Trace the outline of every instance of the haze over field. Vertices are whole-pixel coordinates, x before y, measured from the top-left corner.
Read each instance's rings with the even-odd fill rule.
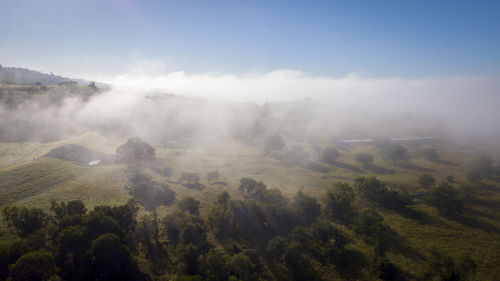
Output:
[[[32,119],[49,118],[45,124],[59,123],[58,127],[88,127],[98,115],[102,124],[124,121],[136,128],[132,119],[144,124],[144,118],[126,116],[122,113],[163,111],[149,107],[138,97],[154,93],[167,93],[223,102],[289,102],[310,99],[315,103],[311,126],[329,119],[333,128],[363,126],[356,134],[360,137],[372,137],[372,132],[363,133],[364,127],[374,127],[371,120],[380,118],[383,125],[387,117],[402,120],[398,127],[410,129],[392,136],[408,136],[428,126],[432,132],[470,138],[499,138],[500,130],[496,125],[500,119],[496,105],[500,103],[499,58],[495,50],[499,48],[498,5],[488,2],[474,5],[466,1],[445,1],[430,9],[425,2],[404,4],[391,1],[357,4],[340,2],[286,5],[280,1],[271,4],[222,1],[215,3],[196,1],[190,4],[174,1],[142,3],[138,1],[75,1],[70,4],[60,0],[47,3],[23,0],[2,2],[5,16],[0,19],[0,32],[5,36],[0,51],[0,62],[7,66],[21,66],[72,77],[105,82],[112,84],[114,90],[84,106],[68,100],[65,107],[43,111],[32,109]],[[402,115],[418,116],[422,121],[410,123]],[[36,25],[19,18],[21,10],[24,18],[36,20]],[[72,120],[72,125],[64,124],[64,120]]]
[[[336,281],[340,280],[435,281],[497,280],[500,275],[500,3],[496,1],[413,1],[379,0],[375,1],[205,0],[0,0],[0,280],[244,281]]]

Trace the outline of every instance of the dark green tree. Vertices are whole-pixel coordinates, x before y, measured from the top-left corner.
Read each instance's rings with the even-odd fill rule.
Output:
[[[8,224],[14,227],[18,235],[22,238],[24,238],[40,229],[46,225],[48,221],[48,216],[42,209],[36,208],[29,209],[25,207],[19,208],[15,206],[10,207],[6,207],[2,210],[2,214],[4,218]]]
[[[100,236],[92,242],[92,246],[89,252],[91,258],[90,269],[90,273],[92,280],[144,280],[144,277],[139,270],[137,264],[128,248],[121,244],[119,236],[107,233]]]
[[[312,223],[315,219],[319,217],[321,213],[321,207],[319,203],[316,199],[305,194],[301,190],[295,195],[293,204],[299,216],[304,222],[308,224]]]
[[[377,226],[383,222],[384,218],[373,209],[369,209],[362,212],[355,217],[352,227],[356,233],[361,234],[368,236],[372,236],[377,233]]]
[[[355,197],[354,192],[351,186],[347,183],[335,183],[333,187],[328,190],[324,197],[325,213],[329,219],[337,219],[343,222],[349,222],[354,214],[355,214],[355,210],[353,204]]]
[[[13,264],[22,256],[30,251],[30,247],[26,241],[17,241],[0,247],[0,280],[6,280],[9,275],[9,265]]]
[[[30,252],[20,257],[10,268],[10,276],[9,280],[16,281],[43,281],[47,280],[56,274],[59,270],[56,266],[54,256],[50,253],[43,250],[38,250],[40,251]]]
[[[428,195],[426,195],[425,199],[427,202],[429,204],[436,207],[438,211],[441,215],[451,216],[457,213],[461,213],[464,206],[463,200],[460,197],[458,192],[448,183],[442,181],[437,187],[433,187]]]

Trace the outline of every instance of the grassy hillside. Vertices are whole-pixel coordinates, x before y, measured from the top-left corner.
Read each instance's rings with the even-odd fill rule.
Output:
[[[406,189],[410,194],[423,191],[418,182],[418,178],[423,172],[432,174],[438,182],[446,181],[448,176],[454,176],[456,187],[467,182],[464,168],[473,156],[461,153],[457,147],[437,142],[413,146],[407,146],[412,157],[410,161],[403,165],[383,160],[377,149],[370,145],[355,146],[340,151],[341,155],[334,165],[323,164],[329,171],[325,173],[314,172],[300,167],[287,165],[263,154],[261,147],[236,144],[206,144],[187,149],[157,148],[157,156],[173,170],[173,175],[167,178],[149,169],[145,172],[155,181],[168,186],[176,193],[176,201],[190,195],[201,202],[201,214],[205,215],[220,191],[227,190],[233,199],[244,198],[238,190],[240,177],[249,177],[264,181],[270,188],[277,187],[290,199],[299,189],[321,200],[326,190],[334,183],[339,181],[352,183],[356,177],[374,175],[392,188]],[[359,208],[373,207],[384,216],[384,221],[397,235],[401,249],[389,251],[388,258],[396,265],[408,273],[418,276],[423,264],[428,262],[428,253],[434,248],[456,259],[463,254],[470,255],[478,265],[476,276],[479,280],[494,280],[499,273],[500,252],[500,184],[492,180],[483,180],[474,187],[474,197],[467,202],[463,214],[452,218],[443,217],[419,198],[408,208],[418,215],[418,219],[386,209],[376,204],[366,205],[366,202],[357,202]],[[74,143],[102,152],[113,153],[119,141],[107,139],[95,134],[87,134],[83,136],[48,144],[0,144],[0,162],[3,167],[0,171],[0,203],[48,209],[51,200],[65,201],[76,199],[82,200],[90,209],[97,205],[116,205],[125,203],[130,197],[125,187],[128,183],[122,165],[96,166],[84,166],[49,158],[38,158],[47,151],[63,144]],[[185,171],[197,172],[201,178],[199,188],[189,188],[177,182],[177,178]],[[348,247],[358,250],[369,258],[373,255],[373,246],[356,237]],[[439,149],[441,161],[427,161],[417,153],[426,146]],[[373,166],[367,168],[355,161],[355,156],[363,151],[375,155]],[[211,184],[206,179],[207,172],[216,169],[221,173],[217,184]],[[13,237],[2,222],[2,243]],[[158,215],[162,217],[171,212],[173,205],[158,208]],[[347,234],[357,237],[351,230],[339,225]],[[141,208],[140,217],[148,213]],[[319,144],[324,147],[329,144]]]

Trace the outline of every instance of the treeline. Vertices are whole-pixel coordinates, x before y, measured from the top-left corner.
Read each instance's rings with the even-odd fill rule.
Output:
[[[454,260],[433,250],[418,276],[403,271],[387,258],[386,252],[407,251],[398,233],[384,223],[384,217],[374,209],[359,207],[371,205],[402,212],[413,201],[403,192],[389,189],[375,177],[358,177],[354,184],[337,183],[319,200],[300,191],[290,200],[277,189],[267,187],[265,183],[249,178],[241,178],[239,189],[242,194],[243,200],[232,199],[227,192],[221,192],[204,215],[200,215],[200,202],[189,196],[177,201],[177,209],[161,219],[154,211],[137,221],[138,204],[134,199],[121,206],[98,206],[89,212],[81,201],[53,202],[49,212],[21,207],[5,207],[2,211],[3,218],[17,233],[20,240],[0,248],[0,279],[17,280],[125,280],[263,280],[322,280],[327,276],[337,276],[342,279],[423,280],[466,280],[473,275],[476,265],[469,257]],[[372,247],[372,253],[368,256],[348,246],[356,239],[362,239]],[[431,190],[442,190],[441,184]]]

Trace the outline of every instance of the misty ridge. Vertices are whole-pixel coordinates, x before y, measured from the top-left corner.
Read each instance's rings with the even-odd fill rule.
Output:
[[[53,87],[43,91],[35,87],[23,95],[15,88],[3,87],[0,93],[0,142],[34,141],[39,142],[53,141],[88,132],[96,132],[104,136],[123,138],[133,136],[138,136],[156,145],[169,146],[177,143],[190,144],[234,140],[249,144],[261,144],[268,136],[281,135],[298,141],[329,142],[343,139],[436,136],[463,141],[475,141],[487,139],[493,143],[500,138],[499,114],[496,108],[500,102],[499,92],[500,84],[494,77],[456,77],[439,79],[417,80],[365,78],[357,75],[350,75],[339,78],[311,76],[298,71],[279,70],[265,74],[228,75],[211,73],[189,75],[180,71],[163,75],[146,75],[136,71],[110,78],[106,82],[113,85],[110,90],[90,91],[87,86]]]

